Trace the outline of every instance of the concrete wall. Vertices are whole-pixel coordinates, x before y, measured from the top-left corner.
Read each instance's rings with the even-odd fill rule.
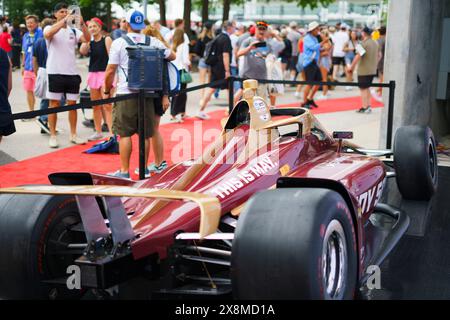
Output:
[[[450,133],[450,101],[444,102],[436,100],[437,82],[440,58],[443,19],[450,16],[450,1],[446,0],[391,0],[389,6],[388,27],[385,66],[385,81],[396,80],[394,131],[400,126],[409,125],[427,125],[431,127],[438,138]],[[381,125],[381,146],[384,147],[386,143],[387,108],[384,109]],[[385,104],[387,105],[387,89],[384,93]]]

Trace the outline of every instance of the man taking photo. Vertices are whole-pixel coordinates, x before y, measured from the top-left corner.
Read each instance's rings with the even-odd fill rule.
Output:
[[[82,17],[80,15],[81,27],[81,31],[77,29],[69,27],[68,23],[77,18],[68,12],[68,5],[64,3],[59,3],[55,6],[54,13],[57,22],[51,26],[47,26],[44,30],[44,36],[47,41],[48,56],[47,61],[48,87],[47,97],[50,101],[49,108],[55,108],[60,106],[61,99],[65,94],[68,105],[74,105],[79,97],[81,78],[76,66],[76,57],[75,50],[80,42],[86,42],[90,41],[90,35],[87,27]],[[77,117],[77,110],[69,111],[70,137],[70,142],[74,144],[83,144],[86,142],[79,138],[76,133]],[[59,145],[56,136],[56,130],[57,114],[52,114],[48,116],[50,132],[49,146],[56,149]]]

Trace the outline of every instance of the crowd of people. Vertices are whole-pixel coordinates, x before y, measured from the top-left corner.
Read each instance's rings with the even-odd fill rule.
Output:
[[[72,105],[78,102],[82,80],[77,69],[77,52],[82,56],[89,57],[89,71],[87,79],[91,101],[130,93],[128,86],[128,55],[126,48],[129,44],[145,43],[147,36],[151,39],[150,46],[164,51],[165,58],[172,61],[178,70],[181,81],[181,89],[185,89],[192,80],[190,73],[194,65],[198,67],[200,84],[212,83],[209,88],[201,90],[197,118],[204,120],[209,119],[206,109],[213,95],[217,97],[221,90],[230,90],[225,80],[231,76],[243,79],[302,80],[309,82],[345,81],[353,83],[356,70],[362,99],[361,113],[371,112],[371,95],[380,100],[381,91],[371,93],[369,89],[376,75],[382,82],[386,28],[382,27],[374,33],[370,28],[353,29],[342,23],[330,26],[313,22],[302,28],[295,21],[287,25],[270,25],[264,21],[245,23],[230,21],[193,25],[187,33],[183,19],[176,19],[172,29],[162,25],[160,21],[148,22],[139,10],[131,10],[124,18],[117,20],[109,34],[101,18],[93,18],[86,23],[79,15],[78,24],[74,25],[75,18],[63,2],[55,6],[52,17],[41,20],[33,14],[24,18],[25,25],[10,26],[6,18],[0,19],[0,53],[0,80],[5,81],[0,88],[1,114],[11,114],[11,107],[5,102],[11,89],[11,74],[17,67],[14,47],[19,43],[21,55],[18,60],[22,75],[22,85],[27,97],[29,111],[35,110],[36,98],[40,98],[40,109],[55,108],[61,105]],[[137,101],[129,100],[110,105],[97,106],[93,108],[94,133],[86,140],[93,141],[104,139],[105,126],[109,136],[120,135],[121,168],[112,175],[129,179],[129,163],[132,147],[131,136],[137,132]],[[181,124],[186,116],[187,93],[180,93],[170,99],[167,92],[161,92],[160,98],[148,98],[147,104],[152,111],[147,114],[146,124],[147,156],[152,145],[156,161],[147,167],[145,175],[163,171],[168,165],[163,158],[163,141],[158,129],[161,116],[170,108],[171,121]],[[321,99],[328,99],[330,86],[308,85],[296,87],[295,97],[302,99],[302,108],[317,108],[316,93],[322,89]],[[42,132],[49,135],[49,146],[56,149],[59,145],[57,135],[57,114],[36,118]],[[259,93],[269,101],[271,108],[275,108],[277,96],[284,93],[284,86],[279,84],[260,84]],[[81,144],[87,143],[77,135],[77,111],[69,111],[70,143]],[[15,131],[13,122],[4,117],[0,125],[0,138]],[[241,81],[234,81],[232,88],[235,102],[241,99],[243,91]]]

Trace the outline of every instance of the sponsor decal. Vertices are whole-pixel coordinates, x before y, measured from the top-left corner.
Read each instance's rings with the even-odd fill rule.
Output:
[[[214,194],[222,199],[230,195],[256,180],[259,177],[264,175],[268,173],[278,165],[278,162],[273,162],[268,156],[264,157],[254,165],[250,166],[248,170],[244,170],[240,172],[237,176],[230,178],[220,184],[212,190]]]
[[[383,190],[385,181],[383,179],[383,181],[379,183],[375,186],[367,191],[361,194],[358,198],[359,208],[360,206],[361,210],[357,212],[362,212],[362,214],[365,214],[371,211],[379,201],[381,197]]]

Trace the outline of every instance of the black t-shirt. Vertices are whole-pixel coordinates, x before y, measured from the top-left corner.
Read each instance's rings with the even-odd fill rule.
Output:
[[[228,52],[230,56],[230,62],[231,64],[232,50],[232,45],[230,37],[227,34],[223,33],[219,35],[215,41],[216,54],[219,60],[218,64],[211,67],[214,68],[220,68],[224,69],[223,60],[223,53],[227,53]]]
[[[292,54],[292,44],[290,40],[288,39],[286,39],[283,41],[285,45],[285,48],[279,53],[279,57],[282,58],[288,59],[291,58]]]
[[[0,49],[0,126],[2,127],[8,125],[12,122],[11,113],[11,107],[8,100],[8,78],[9,74],[10,62],[9,58],[6,52],[2,49]]]
[[[36,57],[37,61],[38,67],[45,68],[46,68],[46,65],[48,54],[46,43],[46,41],[44,38],[40,38],[34,43],[33,48],[33,56]]]

